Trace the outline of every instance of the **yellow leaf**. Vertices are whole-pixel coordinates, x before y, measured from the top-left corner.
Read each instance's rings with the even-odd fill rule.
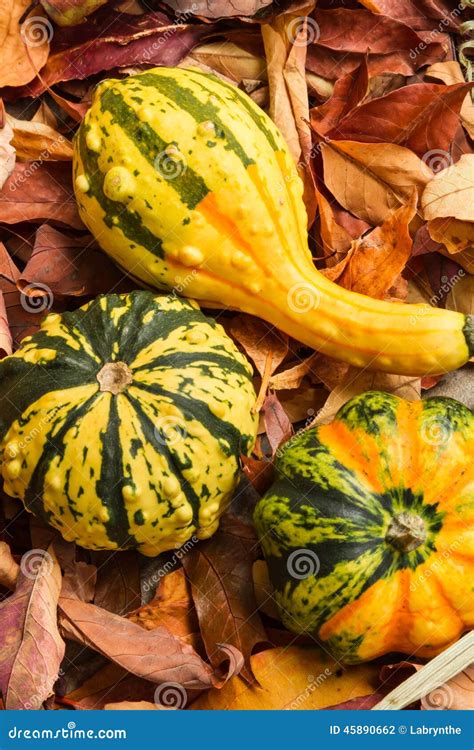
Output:
[[[427,184],[422,196],[422,204],[425,220],[431,220],[441,217],[451,217],[467,221],[474,221],[474,154],[464,154],[457,163],[441,171]]]
[[[352,141],[328,141],[320,144],[324,166],[324,176],[327,187],[342,206],[360,218],[374,225],[380,225],[396,209],[408,202],[415,188],[420,193],[434,175],[428,166],[415,154],[407,148],[393,144],[363,143]]]
[[[362,696],[372,694],[376,689],[379,666],[369,664],[353,666],[343,668],[318,648],[288,647],[279,647],[255,654],[251,659],[252,670],[258,682],[258,686],[249,686],[238,676],[233,678],[219,690],[213,689],[202,694],[189,708],[194,709],[251,710],[286,709],[299,710],[320,709]]]
[[[9,86],[19,86],[29,83],[46,62],[49,54],[49,43],[53,35],[53,28],[51,23],[43,12],[35,8],[29,15],[20,27],[19,20],[30,5],[30,0],[3,0],[0,4],[0,87]]]
[[[17,158],[27,161],[45,160],[56,160],[67,161],[72,160],[73,151],[71,142],[64,136],[48,125],[40,122],[19,120],[7,115],[7,122],[13,129],[12,145],[16,150]]]
[[[428,232],[434,240],[445,245],[450,254],[454,254],[464,251],[474,246],[474,222],[463,221],[450,217],[439,218],[433,219],[427,223]]]

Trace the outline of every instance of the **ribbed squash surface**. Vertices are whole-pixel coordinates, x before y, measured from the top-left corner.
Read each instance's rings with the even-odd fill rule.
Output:
[[[238,481],[240,453],[248,453],[255,439],[256,417],[250,413],[254,398],[251,367],[219,325],[204,316],[196,304],[171,296],[156,296],[147,291],[128,294],[103,296],[74,312],[47,315],[39,332],[24,340],[20,350],[0,362],[0,446],[3,458],[1,469],[6,493],[21,499],[28,510],[56,527],[64,537],[94,550],[135,547],[148,556],[179,546],[193,535],[205,539],[217,529],[218,520]]]
[[[430,658],[474,625],[474,416],[470,410],[452,399],[434,398],[421,402],[409,402],[387,394],[372,391],[347,402],[330,425],[309,429],[289,440],[277,461],[278,479],[256,508],[255,519],[284,625],[296,633],[314,632],[339,659],[348,663],[373,659],[392,650]]]

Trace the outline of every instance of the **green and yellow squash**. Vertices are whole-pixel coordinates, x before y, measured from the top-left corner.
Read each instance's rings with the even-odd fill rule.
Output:
[[[376,300],[345,290],[328,280],[315,269],[307,241],[307,219],[302,196],[302,184],[286,144],[272,121],[249,97],[235,87],[198,70],[158,68],[121,80],[105,80],[97,86],[92,105],[75,137],[74,184],[81,217],[106,252],[131,276],[144,285],[160,289],[175,288],[180,295],[260,316],[303,343],[357,366],[415,375],[446,372],[464,364],[474,352],[474,317],[421,305],[402,305]]]
[[[0,361],[0,430],[1,472],[6,493],[22,500],[28,510],[58,529],[65,538],[91,549],[119,549],[134,547],[147,556],[182,545],[193,536],[205,539],[213,533],[239,479],[239,457],[252,449],[256,433],[256,417],[250,412],[255,398],[251,367],[219,325],[201,312],[197,304],[172,296],[159,296],[140,290],[131,294],[102,296],[74,312],[47,315],[38,332],[24,340],[18,352]]]
[[[463,631],[474,626],[474,415],[468,408],[449,398],[435,398],[411,403],[389,394],[374,391],[358,396],[342,407],[331,424],[305,430],[286,443],[277,461],[278,479],[256,506],[255,519],[283,623],[295,633],[313,633],[340,661],[352,663],[373,659],[389,652],[401,652],[430,658],[456,640]]]

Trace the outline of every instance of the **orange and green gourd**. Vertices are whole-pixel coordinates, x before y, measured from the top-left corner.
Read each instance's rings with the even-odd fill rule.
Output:
[[[269,117],[241,90],[199,70],[158,68],[120,80],[105,80],[97,86],[92,105],[75,137],[74,184],[81,217],[106,252],[139,284],[160,289],[176,289],[179,294],[210,304],[244,311],[265,319],[303,343],[357,366],[413,375],[441,373],[461,367],[473,353],[474,340],[473,317],[424,305],[405,305],[376,300],[343,289],[320,274],[314,266],[307,241],[307,219],[302,196],[302,184],[284,139]]]
[[[388,394],[374,391],[357,396],[340,409],[332,423],[306,430],[288,441],[276,461],[277,480],[257,505],[254,516],[283,624],[294,633],[312,633],[342,662],[353,663],[370,660],[389,652],[400,652],[430,658],[454,642],[462,632],[474,626],[474,414],[456,400],[438,397],[412,403]]]
[[[73,312],[47,315],[38,332],[23,341],[20,350],[0,362],[0,430],[1,472],[6,493],[22,500],[27,509],[59,530],[64,538],[91,549],[122,549],[133,547],[148,556],[183,545],[190,537],[206,538],[213,534],[238,482],[240,454],[252,451],[256,433],[256,416],[250,411],[255,399],[251,366],[216,322],[203,314],[195,302],[139,290],[128,295],[105,295]]]

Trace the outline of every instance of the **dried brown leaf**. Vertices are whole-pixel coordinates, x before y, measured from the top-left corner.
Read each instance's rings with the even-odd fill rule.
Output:
[[[0,6],[0,87],[11,86],[19,86],[26,84],[34,78],[37,70],[41,69],[47,61],[49,50],[49,42],[53,35],[53,27],[43,12],[35,8],[24,21],[22,25],[19,24],[20,19],[31,4],[29,0],[3,0]]]
[[[410,199],[414,188],[421,192],[434,174],[425,163],[409,149],[393,144],[367,144],[354,141],[339,141],[329,140],[320,144],[323,158],[325,183],[331,192],[342,206],[352,213],[373,225],[381,224],[393,211]]]
[[[73,153],[72,143],[66,137],[47,125],[40,122],[21,120],[7,115],[7,121],[13,129],[12,145],[16,150],[17,158],[27,162],[36,160],[43,161],[52,160],[71,161]]]
[[[176,682],[185,688],[196,689],[222,685],[231,675],[239,671],[241,663],[238,653],[229,645],[231,661],[228,672],[223,675],[219,671],[211,669],[190,646],[184,643],[166,628],[161,626],[151,631],[146,631],[128,620],[94,605],[71,598],[60,597],[61,629],[64,635],[101,653],[107,658],[133,674],[155,683]],[[221,650],[216,660],[220,664],[229,656]]]
[[[231,644],[243,654],[245,663],[242,673],[247,681],[252,681],[253,677],[250,667],[250,657],[255,646],[267,640],[266,635],[257,610],[252,583],[252,565],[258,554],[258,544],[253,528],[244,524],[229,512],[222,517],[220,528],[213,538],[199,545],[194,546],[184,557],[182,561],[187,576],[191,583],[193,600],[197,611],[202,636],[208,657],[212,664],[216,665],[220,658],[218,645],[223,642]]]
[[[43,703],[51,694],[58,675],[65,648],[57,627],[57,606],[61,584],[61,572],[52,547],[46,551],[35,549],[25,554],[22,559],[21,570],[15,593],[0,603],[0,689],[6,708],[12,710],[41,708]]]
[[[272,450],[273,455],[282,443],[287,441],[293,433],[292,425],[289,418],[275,393],[270,393],[265,399],[262,410],[263,414],[263,419],[268,440]]]
[[[20,571],[20,567],[13,557],[9,545],[0,540],[0,586],[14,591]]]
[[[430,220],[442,217],[452,217],[465,221],[474,221],[474,154],[464,154],[457,163],[446,168],[436,174],[426,186],[421,199],[425,219]]]
[[[72,187],[71,172],[71,164],[57,162],[34,163],[18,163],[0,193],[0,223],[13,224],[25,221],[42,220],[53,221],[79,229],[84,229],[78,213]]]

